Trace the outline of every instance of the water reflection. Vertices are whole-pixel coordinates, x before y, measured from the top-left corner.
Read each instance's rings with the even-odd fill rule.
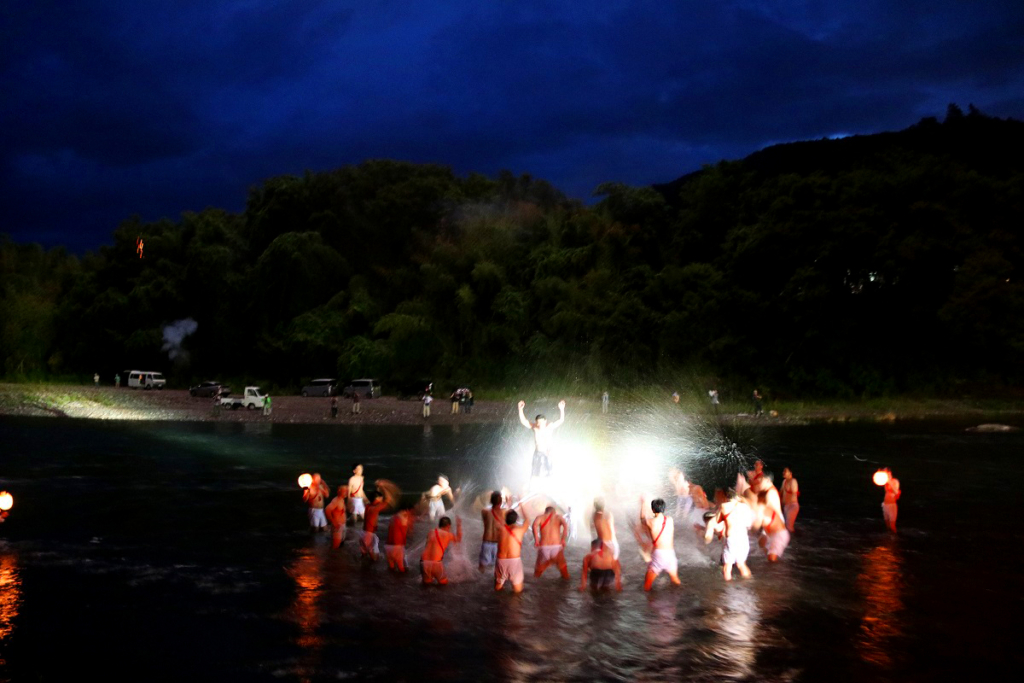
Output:
[[[299,628],[299,636],[294,640],[304,653],[303,669],[308,677],[319,669],[324,641],[320,631],[324,615],[321,603],[324,596],[325,585],[323,567],[323,558],[318,550],[323,548],[318,544],[302,550],[300,555],[288,569],[288,573],[295,582],[296,594],[290,610],[290,616]]]
[[[0,550],[0,592],[0,647],[4,644],[7,639],[13,632],[21,604],[21,579],[16,556],[12,553]],[[3,658],[4,647],[0,652],[0,677],[7,662]]]
[[[863,568],[857,580],[858,587],[865,596],[865,612],[861,622],[857,646],[860,656],[866,661],[888,668],[892,665],[891,653],[895,645],[894,639],[903,635],[903,606],[902,595],[904,587],[901,555],[894,539],[887,539],[884,543],[868,551],[863,558]]]
[[[722,675],[733,678],[743,679],[754,676],[754,666],[756,662],[761,618],[761,610],[758,597],[751,584],[746,581],[736,581],[723,587],[722,592],[717,599],[718,609],[711,612],[709,626],[719,637],[711,643],[708,654],[717,663]]]

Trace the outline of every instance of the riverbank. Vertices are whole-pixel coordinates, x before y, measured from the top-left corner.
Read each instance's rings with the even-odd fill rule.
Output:
[[[186,390],[143,391],[124,388],[36,384],[0,384],[0,415],[22,415],[82,419],[211,421],[249,422],[256,421],[311,424],[423,424],[421,402],[390,397],[361,401],[361,414],[351,414],[351,400],[339,399],[339,416],[330,418],[330,399],[293,396],[273,396],[273,413],[265,417],[260,410],[227,410],[215,405],[213,398],[192,398]],[[719,419],[738,422],[757,419],[762,424],[796,424],[830,422],[891,421],[921,419],[963,419],[1024,425],[1024,412],[1018,403],[1009,401],[929,400],[899,398],[852,402],[781,402],[767,404],[764,418],[752,418],[749,406],[725,404],[719,408]],[[434,424],[496,423],[515,418],[515,402],[477,399],[471,413],[452,415],[448,400],[440,399],[434,402],[430,422]],[[611,401],[608,417],[613,421],[653,412],[675,410],[685,414],[706,414],[709,407],[693,403],[653,402],[649,400]],[[569,414],[601,414],[600,400],[567,397]],[[534,396],[526,396],[531,401],[541,400]],[[554,404],[554,398],[543,402]]]

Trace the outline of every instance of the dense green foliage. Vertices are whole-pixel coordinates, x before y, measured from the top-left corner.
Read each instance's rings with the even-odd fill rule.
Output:
[[[1019,382],[1024,359],[1024,281],[1021,277],[1024,206],[1024,124],[951,108],[943,123],[929,118],[903,132],[775,146],[736,162],[723,162],[654,189],[602,184],[594,207],[567,199],[549,184],[526,176],[457,177],[444,167],[375,160],[329,172],[273,178],[252,189],[241,215],[214,209],[149,224],[128,220],[114,231],[113,244],[83,258],[4,241],[0,245],[0,356],[7,377],[37,377],[165,368],[173,378],[256,377],[289,387],[313,376],[450,379],[497,386],[530,372],[595,386],[686,371],[775,387],[775,391],[843,397],[951,389],[964,381]],[[173,365],[162,348],[162,327],[186,316],[198,321],[198,330],[183,343],[189,355]],[[145,238],[145,259],[135,256],[136,236]]]

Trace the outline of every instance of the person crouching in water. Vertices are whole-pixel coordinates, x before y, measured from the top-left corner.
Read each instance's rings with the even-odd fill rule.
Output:
[[[518,515],[515,510],[508,510],[505,515],[504,524],[499,525],[498,556],[495,567],[495,591],[501,591],[506,582],[511,582],[514,593],[522,593],[524,578],[524,572],[521,557],[521,552],[523,540],[529,521],[524,513],[524,524],[520,526],[515,526],[518,519]]]
[[[414,516],[408,508],[403,508],[392,517],[388,529],[387,539],[385,545],[385,553],[390,571],[406,572],[405,549],[407,537],[414,523]]]
[[[537,555],[535,569],[535,577],[540,577],[551,564],[556,564],[561,574],[563,579],[570,579],[564,553],[565,546],[568,535],[568,525],[564,517],[556,512],[554,506],[548,506],[543,517],[539,516],[535,519],[532,528],[537,549]]]
[[[461,518],[456,517],[456,534],[450,533],[451,520],[447,517],[442,517],[437,528],[430,533],[427,538],[425,548],[420,561],[420,567],[423,584],[428,585],[435,581],[440,585],[446,585],[449,581],[444,569],[443,559],[445,552],[451,543],[460,543],[462,539],[462,531]]]
[[[337,496],[329,503],[325,509],[325,514],[332,527],[332,547],[336,549],[340,547],[344,542],[346,533],[346,511],[348,492],[348,485],[340,485],[337,490]]]
[[[760,518],[760,524],[763,534],[760,542],[765,551],[770,562],[776,562],[783,554],[790,541],[790,534],[786,527],[782,512],[779,492],[768,477],[764,476],[754,488],[757,495],[757,508]]]
[[[723,576],[726,581],[732,581],[732,566],[735,564],[744,578],[751,578],[751,573],[746,563],[749,552],[749,543],[748,530],[752,524],[752,513],[743,496],[736,494],[735,490],[729,490],[728,499],[720,505],[717,513],[709,521],[705,535],[705,543],[710,543],[716,533],[724,536],[725,543],[722,555]]]
[[[650,537],[652,541],[652,554],[645,578],[644,591],[650,591],[654,581],[661,572],[667,572],[673,584],[680,585],[680,581],[677,575],[678,562],[674,549],[674,524],[672,519],[664,514],[666,506],[665,501],[659,498],[651,501],[651,509],[654,514],[649,520],[646,516],[643,505],[644,501],[641,497],[640,523],[642,527]]]
[[[622,591],[621,567],[618,559],[614,556],[612,551],[599,539],[595,539],[591,545],[591,552],[584,557],[582,567],[581,582],[578,590],[586,590],[588,577],[591,588],[595,590],[611,589],[613,585],[617,591]]]

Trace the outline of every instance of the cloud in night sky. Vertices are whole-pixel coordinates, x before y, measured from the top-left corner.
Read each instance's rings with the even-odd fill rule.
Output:
[[[324,170],[376,157],[448,164],[458,173],[512,171],[547,179],[570,195],[586,200],[598,183],[611,180],[637,185],[664,182],[724,158],[738,158],[772,143],[905,128],[925,116],[942,116],[948,103],[973,104],[989,115],[1024,118],[1024,3],[1017,1],[909,0],[713,0],[593,3],[516,0],[377,1],[307,0],[156,1],[146,2],[6,2],[0,10],[0,176],[5,208],[0,229],[17,240],[66,245],[79,251],[105,244],[117,223],[136,213],[145,221],[211,206],[241,210],[249,187],[274,175]]]

